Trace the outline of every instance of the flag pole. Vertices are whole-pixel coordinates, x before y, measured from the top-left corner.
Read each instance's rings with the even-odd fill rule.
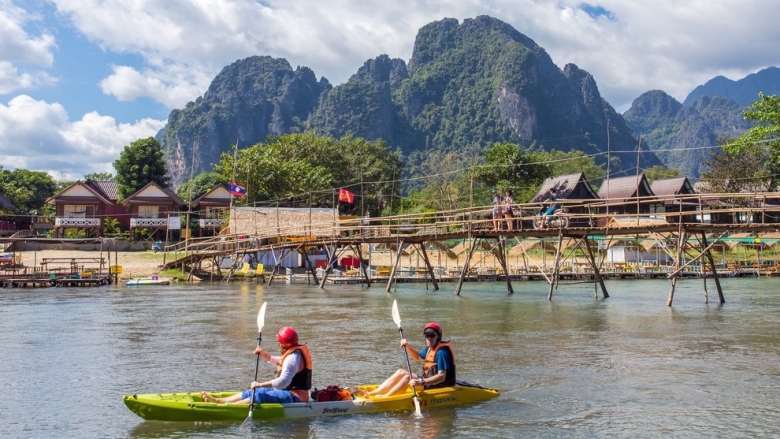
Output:
[[[234,160],[232,168],[232,176],[231,183],[235,185],[235,177],[237,158],[238,138],[234,148]],[[230,194],[230,195],[229,218],[232,213],[233,203],[235,197],[231,192]],[[234,230],[231,223],[229,227]]]

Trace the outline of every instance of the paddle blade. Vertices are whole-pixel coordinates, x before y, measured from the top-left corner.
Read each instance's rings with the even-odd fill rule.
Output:
[[[400,329],[401,326],[401,320],[400,315],[398,309],[397,302],[395,299],[392,306],[392,316],[395,323]]]
[[[241,427],[242,428],[248,428],[252,423],[252,413],[250,409],[250,412],[247,418],[242,422]]]
[[[414,401],[415,409],[415,414],[414,412],[415,417],[420,418],[424,417],[423,416],[421,410],[420,404],[418,399],[417,396],[414,396],[413,401]]]
[[[266,310],[266,302],[262,302],[264,303],[262,304],[257,318],[258,332],[262,332],[262,329],[264,325],[265,314]]]

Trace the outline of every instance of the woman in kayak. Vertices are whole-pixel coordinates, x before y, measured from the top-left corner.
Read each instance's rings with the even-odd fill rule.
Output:
[[[442,341],[443,330],[437,323],[431,322],[424,327],[423,332],[427,346],[419,352],[412,348],[406,339],[401,340],[401,345],[407,352],[410,358],[423,363],[422,375],[412,374],[406,369],[400,369],[387,379],[379,386],[370,392],[366,392],[358,388],[359,393],[364,397],[379,396],[391,396],[406,391],[407,387],[421,385],[426,388],[445,387],[454,385],[456,381],[456,369],[453,349],[449,342]]]
[[[291,327],[284,327],[279,330],[277,337],[280,347],[281,356],[271,355],[258,346],[254,353],[276,366],[275,378],[265,382],[252,382],[249,390],[222,398],[215,398],[204,392],[200,393],[204,401],[222,403],[231,402],[249,404],[254,389],[254,403],[279,403],[308,402],[311,387],[312,363],[309,349],[304,345],[298,344],[298,333]]]

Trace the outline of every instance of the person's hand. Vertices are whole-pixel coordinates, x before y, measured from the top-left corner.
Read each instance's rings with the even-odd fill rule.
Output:
[[[252,389],[259,387],[262,387],[262,384],[260,382],[254,381],[253,381],[250,386],[251,390]]]
[[[270,354],[265,353],[262,348],[258,346],[255,350],[254,353],[262,358],[266,359],[267,357],[270,358]]]
[[[400,341],[400,346],[402,347],[404,347],[408,346],[408,342],[405,338]]]
[[[415,379],[411,379],[409,383],[411,387],[412,386],[417,386],[424,385],[425,382],[423,378],[417,378]]]

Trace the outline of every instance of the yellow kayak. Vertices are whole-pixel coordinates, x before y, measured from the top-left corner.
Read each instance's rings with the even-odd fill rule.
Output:
[[[147,420],[176,421],[241,421],[247,418],[249,404],[218,403],[204,402],[199,392],[172,394],[146,394],[126,395],[123,399],[127,407],[139,416]],[[339,401],[296,403],[283,404],[275,403],[254,405],[253,420],[288,418],[298,418],[407,410],[415,411],[411,389],[404,393],[387,397],[361,397],[358,392],[352,393],[352,399]],[[418,399],[422,408],[430,408],[452,406],[489,400],[500,395],[497,390],[462,382],[458,382],[455,386],[427,389],[418,391]],[[225,397],[238,392],[209,393],[214,397]],[[357,386],[366,391],[374,390],[378,385]]]

